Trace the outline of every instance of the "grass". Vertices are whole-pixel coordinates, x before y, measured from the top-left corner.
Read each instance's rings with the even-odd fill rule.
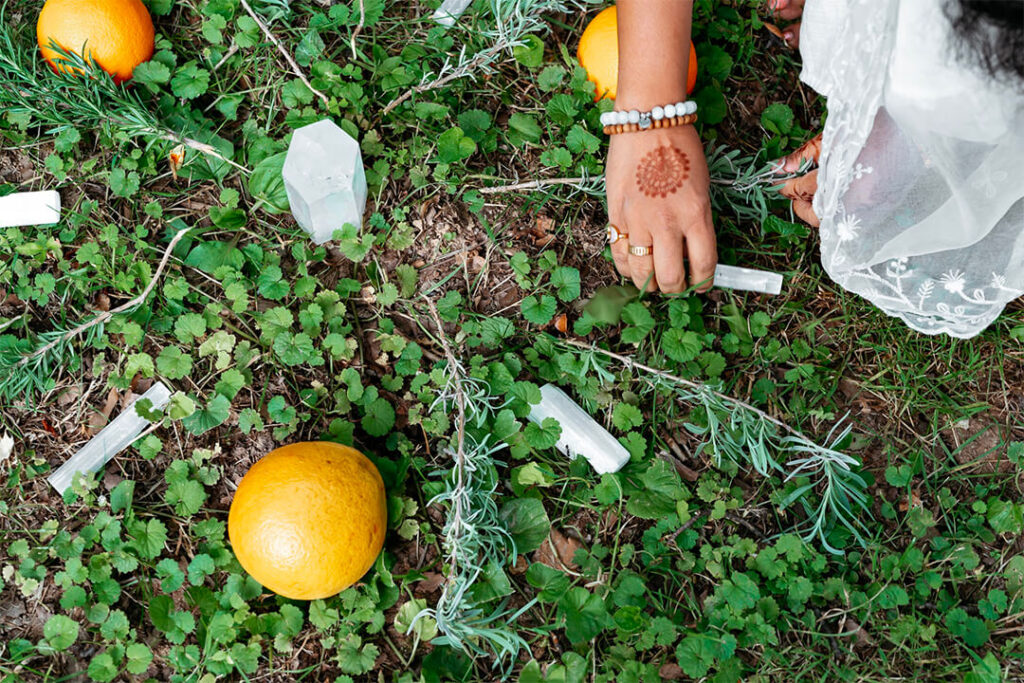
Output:
[[[325,104],[244,9],[230,0],[152,0],[158,52],[126,89],[96,77],[63,79],[39,63],[31,28],[40,3],[6,0],[0,32],[0,192],[58,187],[66,209],[61,225],[0,231],[0,426],[15,439],[14,451],[0,463],[0,680],[338,680],[438,681],[869,680],[999,681],[1024,677],[1024,587],[1022,475],[1024,464],[1024,322],[1019,301],[983,335],[968,342],[919,336],[832,283],[818,265],[816,239],[771,192],[743,180],[820,128],[824,105],[795,78],[800,64],[762,28],[760,2],[695,3],[702,135],[716,155],[716,220],[722,261],[786,272],[782,297],[717,292],[666,299],[618,291],[610,314],[586,304],[619,283],[603,243],[604,212],[599,192],[604,150],[590,87],[571,57],[587,13],[538,0],[508,4],[502,31],[484,0],[448,32],[426,22],[429,7],[403,2],[253,2],[253,8]],[[353,444],[376,461],[389,491],[389,530],[385,551],[361,583],[328,600],[295,603],[263,591],[235,561],[224,531],[232,491],[250,464],[276,446],[308,438]],[[367,222],[323,247],[313,246],[289,216],[279,174],[290,131],[328,115],[360,140],[370,186]],[[748,448],[765,422],[716,402],[710,410],[682,397],[668,375],[709,386],[859,461],[868,499],[861,543],[832,515],[809,541],[800,536],[827,491],[770,466],[790,463],[775,431],[765,452]],[[44,480],[134,394],[158,378],[177,391],[154,430],[60,501]],[[553,450],[558,428],[525,420],[546,381],[562,385],[628,448],[632,460],[620,473],[603,476]],[[143,305],[100,323],[26,365],[21,360],[68,331],[143,294],[174,234],[189,227]],[[176,180],[167,156],[180,143],[189,144]],[[535,188],[511,186],[563,178],[588,180]],[[845,417],[852,430],[833,444],[832,431]],[[440,81],[462,65],[467,76]]]

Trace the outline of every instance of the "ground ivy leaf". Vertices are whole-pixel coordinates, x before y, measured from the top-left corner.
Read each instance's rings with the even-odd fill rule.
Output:
[[[700,635],[687,635],[679,644],[676,649],[676,657],[679,665],[685,674],[695,679],[703,678],[708,672],[715,661],[714,648],[707,637]]]
[[[550,281],[555,290],[556,294],[560,300],[567,303],[576,299],[580,296],[581,286],[581,280],[579,271],[576,268],[563,266],[555,268],[551,275]]]
[[[194,99],[206,93],[209,85],[210,75],[209,71],[199,67],[195,61],[190,61],[178,68],[174,76],[171,80],[171,89],[176,96],[185,99]]]
[[[288,332],[283,332],[274,339],[273,346],[274,352],[281,361],[289,366],[295,366],[307,363],[314,357],[315,351],[311,337],[304,333],[292,334]]]
[[[521,303],[521,308],[523,316],[528,322],[541,326],[549,323],[555,314],[557,307],[557,303],[554,297],[546,294],[539,296],[531,295],[524,298]]]
[[[675,328],[671,328],[662,335],[662,349],[671,359],[684,363],[694,360],[699,354],[703,346],[702,337],[694,331]]]
[[[742,572],[734,572],[731,577],[721,585],[721,593],[726,602],[737,612],[753,608],[760,597],[760,592],[756,583],[746,574]]]
[[[43,630],[44,638],[49,645],[58,651],[64,650],[71,646],[77,639],[79,632],[79,624],[65,615],[57,614],[50,617],[44,625]]]
[[[559,604],[559,612],[565,617],[565,628],[566,636],[572,645],[576,645],[590,641],[603,631],[608,617],[605,605],[601,598],[582,587],[575,587],[566,592]]]
[[[619,402],[613,410],[612,421],[615,427],[622,431],[627,431],[643,424],[643,414],[637,407],[629,404]]]
[[[198,436],[224,423],[230,414],[230,401],[222,395],[217,394],[204,408],[197,410],[182,420],[183,426],[192,434]]]
[[[167,346],[161,351],[156,360],[156,367],[161,375],[170,380],[178,380],[190,374],[192,367],[192,360],[191,356],[186,354],[177,346]]]
[[[541,425],[531,422],[527,424],[524,430],[524,435],[528,443],[535,448],[539,450],[544,450],[554,447],[561,435],[562,430],[561,426],[555,418],[549,417],[545,417]]]
[[[551,524],[542,502],[534,498],[522,498],[511,500],[503,505],[500,510],[500,515],[513,539],[516,545],[516,553],[521,554],[527,554],[539,548],[550,533]]]
[[[384,398],[378,398],[366,406],[366,412],[361,421],[361,425],[366,432],[371,435],[380,437],[385,435],[393,428],[395,420],[395,411],[391,404]]]

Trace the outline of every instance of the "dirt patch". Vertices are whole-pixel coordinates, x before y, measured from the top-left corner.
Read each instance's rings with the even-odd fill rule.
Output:
[[[1008,449],[1009,431],[1005,426],[987,419],[988,415],[984,413],[957,421],[941,432],[942,440],[952,451],[954,457],[959,464],[969,466],[969,471],[985,474],[998,473],[1008,473],[1013,471],[1014,465],[1008,458]]]

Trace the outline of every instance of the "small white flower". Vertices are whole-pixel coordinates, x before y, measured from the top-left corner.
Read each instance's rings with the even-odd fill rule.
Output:
[[[837,222],[836,227],[837,234],[841,242],[852,241],[858,236],[858,232],[860,228],[860,221],[856,216],[852,215],[845,215]]]
[[[997,289],[1001,289],[1005,288],[1006,280],[1005,276],[997,274],[993,272],[990,287]]]
[[[941,281],[945,290],[951,293],[962,293],[965,285],[965,277],[963,272],[959,270],[950,270],[941,276]]]

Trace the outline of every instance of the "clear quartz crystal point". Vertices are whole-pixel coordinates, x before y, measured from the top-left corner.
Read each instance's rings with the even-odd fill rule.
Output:
[[[532,406],[528,419],[540,425],[545,418],[552,417],[561,425],[561,435],[554,447],[571,459],[581,455],[586,458],[598,473],[614,473],[621,469],[630,459],[629,453],[621,443],[598,423],[563,391],[552,384],[546,384],[541,389],[542,400],[539,404]]]
[[[716,267],[714,279],[714,286],[739,290],[744,290],[777,295],[781,293],[783,282],[783,277],[781,273],[744,268],[720,264]]]
[[[167,386],[158,381],[147,391],[132,403],[60,467],[48,477],[47,481],[62,495],[73,482],[75,474],[95,472],[105,465],[115,455],[135,441],[144,428],[149,426],[150,422],[137,414],[135,405],[139,399],[150,399],[152,409],[162,409],[168,404],[171,394]]]
[[[348,224],[361,228],[367,195],[366,177],[358,142],[330,120],[326,119],[297,129],[293,134],[282,172],[292,214],[316,244],[321,244],[331,239],[335,231]]]
[[[472,0],[445,0],[437,10],[432,14],[432,19],[442,26],[449,27],[453,26],[457,20],[464,12],[472,2]]]

